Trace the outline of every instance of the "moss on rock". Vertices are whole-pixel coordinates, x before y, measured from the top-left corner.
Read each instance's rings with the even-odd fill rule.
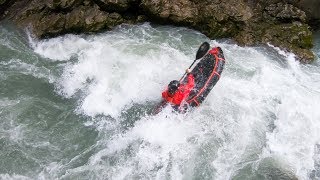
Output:
[[[309,26],[305,24],[296,23],[294,24],[283,24],[270,26],[270,27],[266,29],[262,38],[262,42],[268,43],[272,44],[293,52],[297,54],[303,62],[308,62],[313,61],[314,57],[313,53],[309,50],[313,47],[313,42],[312,33],[309,29]]]

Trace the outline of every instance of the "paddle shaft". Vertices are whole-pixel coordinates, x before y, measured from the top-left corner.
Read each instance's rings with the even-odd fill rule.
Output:
[[[196,59],[194,61],[190,66],[188,69],[190,69],[197,60],[200,59],[206,54],[210,47],[210,44],[207,42],[203,42],[205,43],[202,43],[198,50],[196,55]],[[180,83],[181,81],[187,73],[186,71],[179,81]]]
[[[193,63],[192,63],[188,69],[190,69],[193,65],[198,59],[195,59]],[[181,81],[187,73],[186,71],[183,76],[180,78],[179,82],[181,82]]]

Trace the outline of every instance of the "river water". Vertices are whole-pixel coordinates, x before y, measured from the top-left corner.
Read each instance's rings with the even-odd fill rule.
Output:
[[[283,52],[272,46],[240,47],[230,40],[211,40],[199,32],[184,28],[165,26],[153,26],[147,23],[139,25],[121,25],[111,31],[93,35],[69,35],[43,40],[37,40],[31,35],[3,22],[0,27],[0,179],[171,179],[253,179],[320,179],[320,82],[320,34],[314,36],[316,43],[314,50],[318,57],[314,63],[307,65],[296,62],[294,55]],[[171,80],[180,78],[188,66],[192,63],[199,45],[204,41],[208,41],[211,46],[220,46],[225,53],[226,63],[220,80],[200,107],[185,114],[177,114],[166,108],[154,117],[149,114],[152,108],[161,98],[161,92]]]

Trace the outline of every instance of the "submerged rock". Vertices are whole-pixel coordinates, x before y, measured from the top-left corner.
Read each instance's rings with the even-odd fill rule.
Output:
[[[310,9],[312,5],[311,1],[285,0],[231,0],[227,1],[213,0],[195,1],[197,0],[21,0],[17,1],[11,0],[0,0],[0,10],[6,13],[1,18],[6,18],[15,22],[22,27],[30,27],[35,35],[40,38],[55,36],[66,33],[74,33],[95,32],[112,28],[122,23],[135,23],[145,21],[155,22],[159,24],[168,24],[189,27],[198,30],[206,35],[210,38],[233,38],[241,45],[253,45],[259,43],[270,43],[283,49],[295,53],[302,62],[309,62],[314,59],[314,55],[310,49],[313,47],[311,27],[309,25],[312,19],[320,18],[315,9]],[[317,4],[316,0],[312,2]]]

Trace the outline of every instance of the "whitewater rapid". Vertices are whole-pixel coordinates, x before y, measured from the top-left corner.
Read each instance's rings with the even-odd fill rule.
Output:
[[[82,123],[85,128],[93,128],[98,134],[92,146],[86,148],[84,152],[65,162],[54,160],[39,168],[39,173],[29,176],[21,174],[21,176],[39,179],[215,179],[245,179],[292,178],[305,179],[320,178],[320,110],[320,71],[317,59],[315,64],[304,65],[296,61],[293,54],[283,52],[272,46],[241,47],[229,40],[210,40],[203,35],[190,29],[165,26],[154,27],[147,23],[140,25],[122,25],[111,31],[94,35],[68,35],[40,41],[29,37],[30,46],[35,53],[40,56],[39,60],[52,64],[53,69],[47,72],[37,68],[29,72],[40,72],[36,76],[47,79],[53,86],[55,94],[64,98],[76,100],[72,111],[77,115],[87,117]],[[225,68],[219,81],[201,106],[185,114],[176,114],[168,107],[154,117],[147,113],[161,98],[161,92],[171,80],[180,78],[188,66],[193,62],[197,50],[202,41],[208,41],[211,46],[220,46],[224,52],[226,60]],[[19,179],[20,175],[4,174],[0,177]],[[22,62],[18,67],[29,69],[33,67],[24,67]],[[85,159],[83,163],[77,164],[78,159]],[[320,52],[320,48],[314,50]]]

